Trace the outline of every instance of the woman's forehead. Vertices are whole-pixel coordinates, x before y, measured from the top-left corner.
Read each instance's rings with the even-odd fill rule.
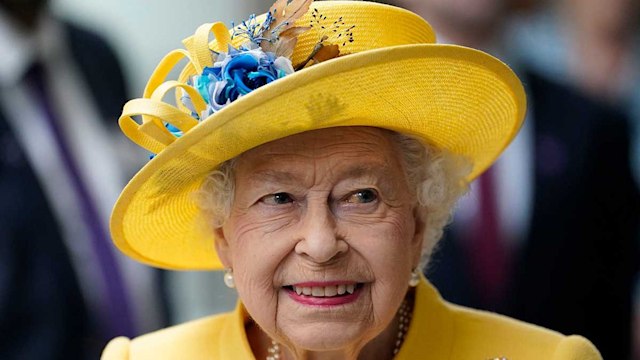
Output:
[[[298,173],[302,176],[307,172],[321,170],[345,177],[350,177],[383,174],[394,174],[401,170],[397,148],[392,141],[389,131],[370,127],[343,127],[311,131],[295,135],[265,144],[249,151],[241,156],[238,166],[239,174],[244,175],[255,176],[257,180],[270,180],[282,182],[287,180],[288,175]]]
[[[275,154],[307,155],[312,156],[326,148],[331,148],[352,147],[353,151],[357,151],[359,147],[380,146],[391,146],[391,131],[374,127],[356,126],[350,126],[348,127],[338,127],[314,130],[301,133],[282,138],[259,146],[244,153],[241,158],[251,157],[268,156]]]
[[[297,134],[262,145],[246,152],[239,159],[239,168],[244,168],[253,172],[271,171],[275,165],[285,168],[313,166],[320,162],[325,162],[332,167],[341,167],[348,164],[349,171],[362,171],[381,166],[388,167],[394,167],[394,163],[400,158],[397,153],[397,148],[391,140],[391,131],[370,127],[341,127],[316,130]]]

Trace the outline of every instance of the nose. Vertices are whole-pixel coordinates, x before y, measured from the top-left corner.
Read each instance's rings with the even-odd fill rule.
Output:
[[[303,255],[314,262],[319,264],[326,263],[346,252],[348,248],[346,241],[338,235],[336,220],[334,215],[327,204],[318,204],[314,206],[308,206],[300,224],[300,229],[299,240],[295,247],[296,253]]]

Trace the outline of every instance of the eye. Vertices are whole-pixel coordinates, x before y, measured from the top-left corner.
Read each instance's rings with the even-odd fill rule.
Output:
[[[347,196],[346,201],[348,203],[370,203],[375,201],[378,199],[378,195],[376,191],[372,189],[362,189],[354,192]]]
[[[261,198],[260,201],[261,202],[267,205],[281,205],[291,203],[293,202],[293,199],[291,195],[287,193],[282,192],[280,193],[276,193],[267,195]]]

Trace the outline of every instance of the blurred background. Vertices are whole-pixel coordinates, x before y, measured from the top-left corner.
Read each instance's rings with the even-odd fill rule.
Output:
[[[107,2],[71,0],[50,0],[53,13],[96,31],[109,40],[122,59],[126,76],[130,83],[129,89],[132,94],[141,94],[148,78],[160,59],[169,51],[181,46],[182,39],[193,34],[197,26],[206,22],[221,21],[227,24],[244,20],[248,14],[260,14],[267,11],[272,2],[260,0],[227,1],[223,0],[190,0],[179,2],[167,0],[151,1],[135,1],[115,0]]]
[[[475,182],[460,204],[455,218],[425,273],[449,301],[499,312],[566,333],[578,333],[591,339],[607,359],[640,359],[639,201],[640,157],[640,3],[636,0],[570,0],[548,1],[514,0],[391,0],[383,2],[413,10],[432,24],[440,42],[464,45],[484,50],[506,61],[522,78],[528,93],[528,120],[514,144],[487,174]],[[233,308],[236,295],[224,286],[221,273],[159,271],[140,266],[113,251],[103,260],[107,217],[121,187],[150,156],[129,143],[117,129],[117,118],[126,99],[139,96],[158,61],[204,22],[222,21],[228,24],[267,11],[273,0],[155,0],[82,1],[78,0],[0,0],[0,197],[0,359],[95,359],[106,340],[116,333],[131,336]]]
[[[146,1],[112,0],[108,2],[72,0],[51,0],[51,10],[58,16],[82,25],[104,36],[113,46],[122,61],[125,77],[128,82],[128,92],[132,97],[139,96],[143,91],[149,76],[160,60],[167,52],[182,46],[181,40],[192,35],[198,25],[208,22],[221,21],[230,26],[231,22],[236,23],[245,19],[251,14],[261,14],[268,10],[273,2],[262,0],[230,1],[226,0]],[[210,314],[230,310],[235,306],[236,299],[235,292],[223,286],[222,272],[166,272],[162,274],[169,308],[169,322],[173,324],[190,320]],[[148,159],[143,152],[142,157],[138,156],[138,163],[133,172],[144,164]],[[122,137],[119,132],[116,137]]]

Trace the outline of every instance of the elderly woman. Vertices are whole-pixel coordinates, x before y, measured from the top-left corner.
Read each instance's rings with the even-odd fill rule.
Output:
[[[116,338],[104,349],[104,359],[601,359],[596,349],[584,337],[564,335],[493,314],[466,309],[445,302],[420,274],[466,184],[490,165],[513,138],[524,118],[525,98],[520,82],[503,63],[484,53],[467,48],[435,44],[434,32],[424,20],[406,10],[373,3],[340,1],[278,0],[266,15],[249,18],[230,32],[222,23],[205,24],[184,42],[186,50],[176,50],[164,58],[150,79],[143,98],[129,101],[120,120],[123,131],[135,142],[157,155],[127,185],[114,209],[111,228],[116,245],[128,255],[147,264],[170,269],[225,269],[225,285],[236,288],[240,299],[235,311],[174,327],[134,339]],[[189,60],[176,81],[164,81],[174,65],[185,57]],[[167,91],[176,89],[176,105],[162,102]],[[131,118],[141,115],[141,125]]]

